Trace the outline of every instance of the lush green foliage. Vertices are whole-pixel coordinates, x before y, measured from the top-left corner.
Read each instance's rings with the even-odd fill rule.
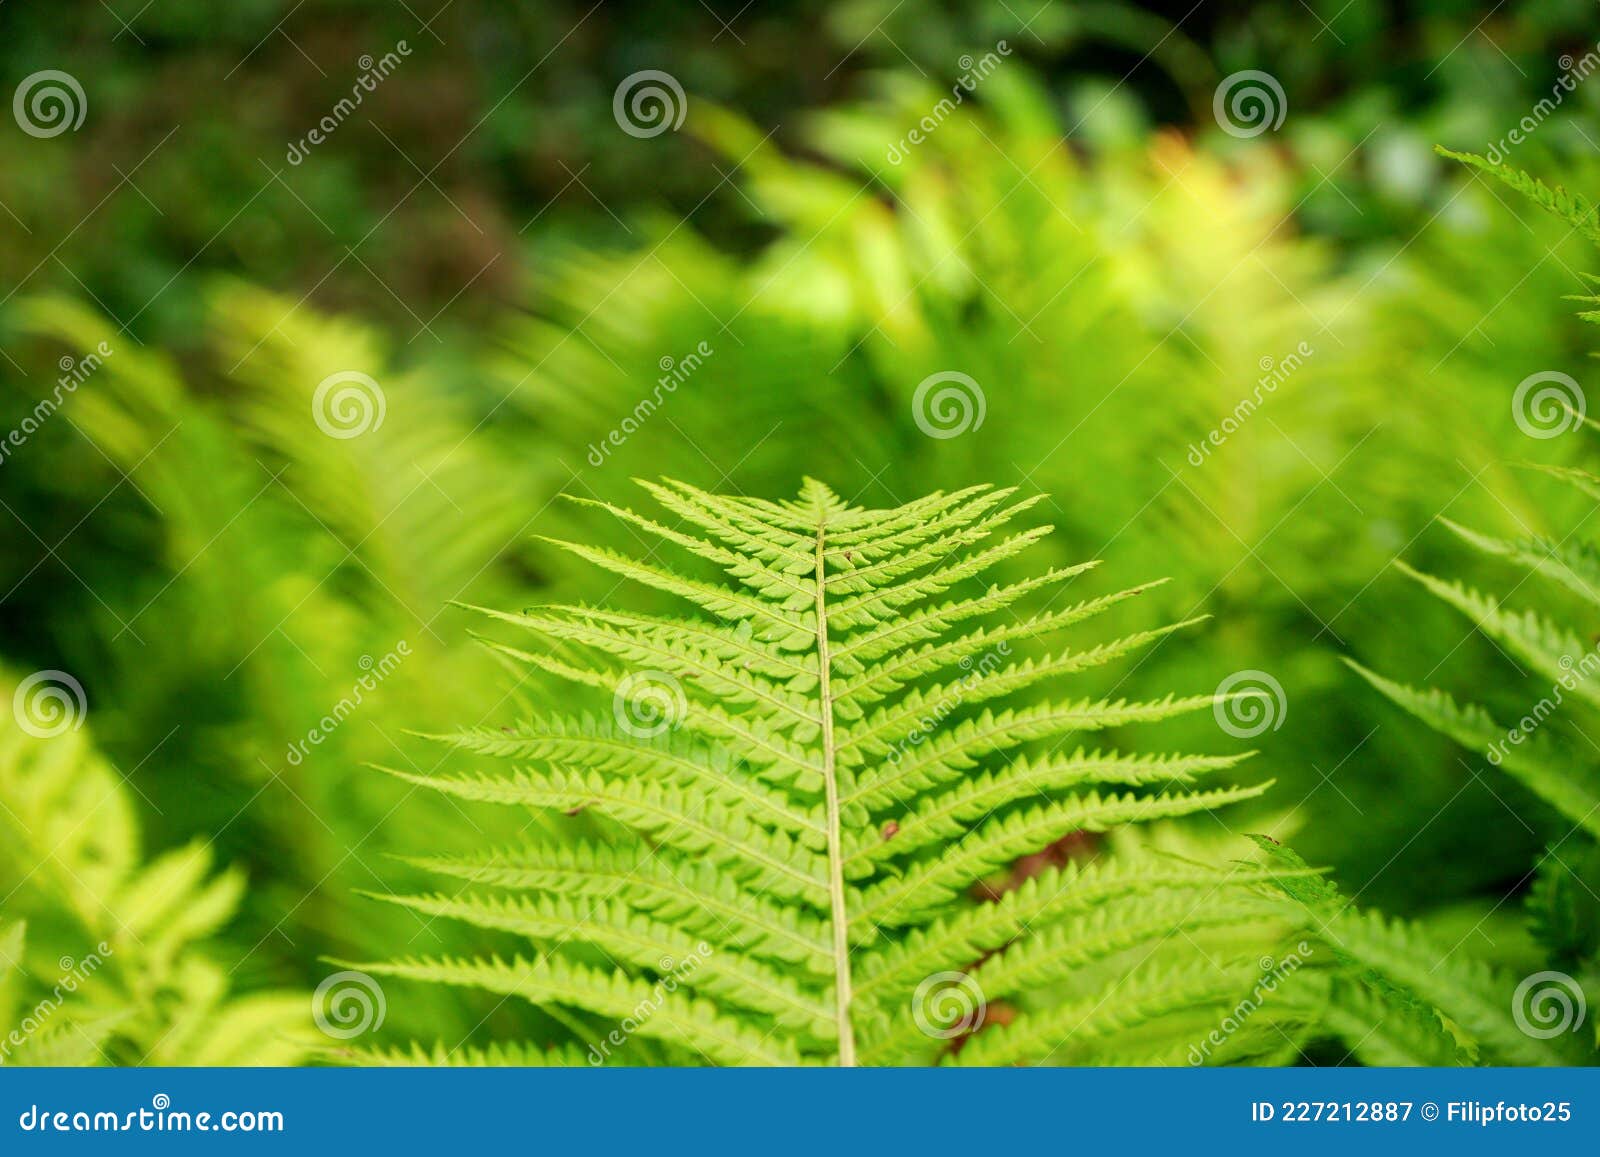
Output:
[[[1302,834],[1306,855],[1374,886],[1384,904],[1415,905],[1407,879],[1427,878],[1435,898],[1468,896],[1517,870],[1533,849],[1513,838],[1486,850],[1471,832],[1502,814],[1501,804],[1476,784],[1461,792],[1450,750],[1385,727],[1382,707],[1350,691],[1338,653],[1346,649],[1376,663],[1408,654],[1391,616],[1427,620],[1430,599],[1371,582],[1443,504],[1498,529],[1514,515],[1548,531],[1564,511],[1537,503],[1498,461],[1521,435],[1506,416],[1507,365],[1578,346],[1557,313],[1512,296],[1495,309],[1460,285],[1466,276],[1560,293],[1583,239],[1514,226],[1491,235],[1447,215],[1405,252],[1345,279],[1288,218],[1291,173],[1268,156],[1253,156],[1245,195],[1228,165],[1173,138],[1078,158],[1045,94],[1022,75],[1002,70],[985,81],[983,113],[959,109],[895,168],[880,158],[937,94],[914,82],[885,83],[878,99],[815,120],[806,156],[788,156],[735,117],[701,114],[698,128],[739,171],[753,218],[779,231],[757,261],[742,261],[685,228],[664,224],[643,252],[575,253],[559,266],[535,316],[510,328],[496,383],[553,447],[550,486],[624,502],[629,476],[667,472],[707,488],[785,494],[797,475],[820,472],[843,491],[893,505],[927,486],[999,483],[1042,489],[1058,533],[1040,547],[1058,564],[1113,551],[1128,572],[1182,576],[1132,609],[1144,628],[1211,610],[1218,617],[1179,646],[1160,646],[1131,676],[1139,693],[1210,684],[1241,666],[1269,670],[1292,694],[1295,728],[1259,739],[1292,800],[1313,798],[1319,820]],[[987,395],[983,426],[951,439],[929,438],[913,420],[919,382],[959,366]],[[663,350],[680,362],[703,342],[712,350],[620,447],[606,441],[652,392]],[[558,503],[540,517],[557,536],[627,540]],[[1487,219],[1499,206],[1476,184],[1452,196]],[[577,590],[583,574],[551,551],[539,565]],[[1391,768],[1413,767],[1405,804],[1395,806]],[[732,455],[718,454],[730,430],[747,432]],[[1209,725],[1203,720],[1177,733],[1198,745]],[[1447,805],[1460,822],[1427,825]],[[1228,421],[1222,446],[1205,441]]]
[[[814,107],[853,99],[880,68],[950,83],[963,57],[1007,41],[1018,61],[1048,75],[1082,138],[1123,139],[1152,125],[1193,120],[1208,128],[1212,88],[1223,75],[1270,61],[1285,74],[1296,113],[1284,128],[1305,164],[1293,195],[1312,221],[1338,234],[1366,236],[1430,180],[1404,157],[1407,144],[1498,136],[1536,97],[1548,62],[1591,38],[1584,4],[1557,0],[1497,14],[1479,35],[1484,13],[1448,0],[1409,5],[1404,34],[1382,0],[1174,7],[1120,0],[951,0],[935,5],[879,0],[791,0],[726,9],[616,0],[599,9],[578,0],[454,0],[429,7],[350,0],[240,0],[225,6],[170,0],[136,11],[84,0],[9,12],[0,61],[14,84],[42,68],[67,68],[87,87],[88,112],[73,150],[17,132],[0,135],[0,277],[8,299],[14,287],[90,295],[141,337],[192,349],[204,294],[195,270],[228,272],[381,318],[408,339],[483,321],[515,298],[526,268],[510,255],[525,235],[623,239],[664,202],[726,236],[749,236],[738,219],[742,203],[686,136],[666,135],[645,148],[617,147],[610,89],[633,71],[670,66],[695,100],[723,102],[785,135]],[[359,112],[296,164],[289,155],[351,92],[367,65],[404,43],[409,51],[394,73],[362,97]],[[1340,161],[1374,123],[1372,181]],[[1437,68],[1416,68],[1418,44],[1442,57]]]
[[[35,1028],[0,1060],[292,1060],[320,1051],[380,1063],[590,1063],[619,998],[661,978],[652,936],[717,946],[692,993],[768,1047],[826,1061],[839,1046],[828,895],[771,899],[818,943],[731,937],[695,899],[752,892],[736,833],[763,831],[826,861],[827,831],[782,826],[823,803],[715,728],[762,726],[807,759],[823,748],[780,704],[821,705],[792,669],[724,669],[722,612],[605,571],[664,545],[694,584],[755,580],[778,559],[667,514],[640,525],[630,475],[684,478],[674,501],[775,502],[811,475],[883,518],[919,495],[1016,489],[1056,531],[937,599],[1027,589],[982,631],[1060,610],[1041,580],[1094,557],[1127,581],[1172,575],[1073,627],[1069,651],[1011,638],[1021,669],[940,724],[1058,704],[1201,702],[1230,672],[1263,671],[1283,686],[1285,712],[1237,745],[1197,706],[1159,723],[1159,749],[1215,753],[1134,763],[1142,725],[988,753],[932,789],[965,807],[998,792],[1000,813],[958,811],[917,844],[910,799],[865,813],[881,843],[846,896],[911,886],[943,857],[1032,813],[1005,778],[1075,751],[1113,779],[1185,767],[1240,797],[1223,811],[1087,829],[1072,806],[1151,806],[1167,781],[1050,788],[1016,864],[979,869],[872,942],[847,920],[859,961],[1044,900],[1043,879],[1084,901],[1008,965],[989,929],[927,971],[969,971],[991,999],[982,1032],[930,1038],[908,1018],[921,976],[862,999],[856,1059],[1530,1063],[1589,1058],[1578,1037],[1515,1036],[1518,979],[1557,969],[1597,997],[1592,687],[1582,679],[1594,593],[1592,444],[1578,435],[1530,442],[1509,401],[1531,373],[1583,374],[1587,324],[1549,303],[1566,293],[1586,311],[1600,165],[1587,136],[1600,85],[1566,90],[1550,116],[1534,104],[1592,43],[1587,9],[1563,0],[1484,16],[1454,4],[1380,5],[1207,7],[1178,20],[1146,4],[762,5],[702,29],[649,7],[450,4],[440,13],[313,0],[289,16],[248,2],[219,17],[175,0],[117,18],[102,4],[7,11],[9,76],[66,66],[89,94],[81,132],[0,134],[0,525],[0,691],[41,672],[69,672],[87,690],[84,729],[44,739],[6,731],[0,818],[0,1015]],[[305,1022],[333,961],[494,961],[510,970],[566,967],[585,979],[545,1000],[390,978],[382,1033],[341,1040]],[[1191,941],[1238,968],[1236,998],[1161,987],[1158,1003],[1107,1002],[1145,1028],[1055,1048],[1039,1029],[1111,990],[1151,946],[1185,978]],[[431,789],[481,781],[526,791],[675,790],[720,818],[692,851],[598,804],[523,808]],[[1282,130],[1238,140],[1212,117],[1216,82],[1267,58],[1288,90]],[[651,739],[616,733],[612,682],[633,667],[671,673],[695,722]],[[690,94],[682,131],[639,141],[613,120],[613,83],[666,64]],[[357,58],[406,38],[413,54],[301,165],[279,159],[349,88]],[[382,421],[342,438],[315,421],[319,382],[356,372],[381,388]],[[918,387],[953,370],[982,390],[983,419],[953,438],[928,434]],[[860,687],[870,713],[937,703],[960,667]],[[703,1061],[662,1021],[601,1060]],[[1229,879],[1212,922],[1174,938],[1197,880]],[[1011,54],[952,105],[958,62],[1005,41]],[[1248,951],[1296,965],[1257,1002]],[[53,1008],[62,976],[106,944],[105,966]],[[1460,166],[1429,151],[1436,139],[1514,159]],[[1219,825],[1289,840],[1325,883],[1273,844],[1245,846]],[[594,940],[550,935],[604,901]],[[659,893],[613,875],[671,861]],[[495,848],[524,857],[521,876],[484,875]],[[1229,925],[1229,911],[1270,909],[1271,930]],[[1512,152],[1505,133],[1533,108],[1541,122]]]
[[[1571,1065],[1599,1062],[1594,1043],[1579,1031],[1583,1022],[1570,977],[1536,976],[1547,988],[1519,987],[1519,978],[1484,962],[1464,938],[1453,944],[1417,925],[1391,919],[1375,911],[1360,911],[1327,880],[1284,875],[1281,887],[1303,910],[1309,933],[1330,950],[1319,969],[1296,974],[1295,984],[1283,994],[1290,1007],[1301,1005],[1323,1030],[1339,1038],[1351,1056],[1373,1065]],[[1261,838],[1270,861],[1291,870],[1305,866],[1296,854]],[[1547,1003],[1565,999],[1565,1008]]]
[[[9,1034],[0,1039],[3,1063],[40,1065],[135,1064],[288,1065],[306,1057],[311,1034],[309,1009],[302,993],[261,991],[231,999],[228,966],[205,951],[216,929],[234,914],[247,882],[238,870],[214,875],[211,847],[198,841],[147,860],[143,854],[133,792],[64,715],[44,714],[49,727],[26,728],[27,713],[0,715],[0,884],[8,912],[34,912],[35,920],[0,923],[0,1018]],[[9,702],[18,691],[17,681],[0,677],[0,688]]]
[[[1498,690],[1495,703],[1512,707],[1508,717],[1493,704],[1459,701],[1441,690],[1409,687],[1353,663],[1356,671],[1398,706],[1515,778],[1552,810],[1554,821],[1537,820],[1549,841],[1526,876],[1532,880],[1526,903],[1529,926],[1550,968],[1574,975],[1582,989],[1600,979],[1600,901],[1591,885],[1600,848],[1600,787],[1596,781],[1595,747],[1583,725],[1600,707],[1600,688],[1590,681],[1600,670],[1600,655],[1591,630],[1578,624],[1600,604],[1600,547],[1581,535],[1582,523],[1558,538],[1525,531],[1514,539],[1487,534],[1441,516],[1442,524],[1476,553],[1521,572],[1509,594],[1535,582],[1522,599],[1535,601],[1539,609],[1517,610],[1475,587],[1430,575],[1397,560],[1396,569],[1469,621],[1524,678]],[[1555,1050],[1537,1049],[1527,1035],[1487,1021],[1503,988],[1464,968],[1456,978],[1438,969],[1418,978],[1429,988],[1450,983],[1455,991],[1441,993],[1436,1003],[1483,1036],[1483,1053],[1504,1063],[1532,1063],[1541,1053],[1570,1063],[1593,1059],[1591,1050],[1564,1034],[1555,1038]],[[1486,172],[1549,211],[1587,239],[1600,245],[1597,209],[1586,199],[1513,168],[1474,155],[1440,152]],[[1524,381],[1524,388],[1547,384],[1544,398],[1521,388],[1512,405],[1531,437],[1548,438],[1585,425],[1583,390],[1569,377],[1542,375]],[[1591,500],[1600,499],[1600,477],[1577,467],[1530,464],[1527,468]],[[1412,952],[1398,932],[1373,919],[1371,929],[1392,940],[1387,952],[1382,944],[1358,940],[1357,958],[1404,961]],[[1600,315],[1587,310],[1585,320],[1600,321]]]

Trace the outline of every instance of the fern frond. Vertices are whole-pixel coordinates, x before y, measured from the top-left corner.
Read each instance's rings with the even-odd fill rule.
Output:
[[[906,999],[921,978],[995,953],[1034,926],[1052,926],[1107,907],[1136,916],[1147,896],[1185,896],[1195,908],[1215,897],[1234,897],[1274,879],[1272,872],[1190,866],[1143,856],[1103,859],[1087,865],[1049,869],[989,903],[965,907],[918,928],[866,958],[861,965],[857,995],[881,1003]]]
[[[1425,1067],[1456,1066],[1467,1062],[1464,1052],[1433,1009],[1411,1004],[1396,1005],[1360,982],[1346,977],[1333,977],[1326,1001],[1316,1007],[1316,1018],[1349,1046],[1351,1055],[1366,1065],[1385,1067]]]
[[[807,910],[774,902],[770,897],[748,889],[707,861],[681,859],[661,849],[637,845],[614,847],[589,841],[570,844],[536,844],[524,848],[471,856],[411,858],[413,865],[459,880],[528,892],[617,899],[640,911],[704,936],[715,933],[734,938],[752,955],[802,967],[819,974],[828,971],[829,943],[825,924]]]
[[[671,922],[644,917],[625,905],[608,899],[578,901],[566,896],[512,897],[471,894],[415,896],[369,893],[369,897],[425,914],[457,920],[481,928],[513,933],[553,948],[573,941],[592,944],[610,960],[628,963],[638,968],[663,968],[662,961],[679,961],[693,956],[704,942]],[[697,974],[696,986],[715,1001],[770,1016],[775,1024],[790,1030],[803,1030],[815,1039],[828,1040],[835,1027],[833,1011],[820,994],[807,991],[781,970],[741,952],[709,953]]]
[[[1592,604],[1600,606],[1600,554],[1587,542],[1551,541],[1535,538],[1522,541],[1511,541],[1480,533],[1442,516],[1439,520],[1467,543],[1485,554],[1503,557],[1537,572],[1567,588]]]
[[[585,1067],[621,1063],[600,1052],[572,1043],[542,1047],[520,1042],[494,1042],[484,1046],[459,1045],[452,1048],[439,1041],[430,1047],[414,1042],[407,1047],[365,1048],[336,1051],[335,1055],[350,1063],[367,1067]]]
[[[783,1037],[761,1031],[719,1011],[713,1003],[687,994],[671,976],[653,981],[635,978],[620,970],[598,968],[552,956],[531,962],[519,956],[507,962],[494,957],[476,959],[416,958],[402,961],[351,965],[367,973],[474,988],[535,1003],[568,1003],[629,1026],[629,1032],[673,1043],[723,1065],[799,1065],[802,1055]]]
[[[1468,748],[1481,752],[1555,807],[1574,824],[1600,836],[1600,784],[1595,784],[1593,770],[1545,735],[1498,726],[1481,707],[1459,704],[1441,690],[1422,691],[1391,681],[1348,660],[1348,665],[1394,703],[1431,727]]]
[[[1552,189],[1536,177],[1507,165],[1490,161],[1479,155],[1454,151],[1437,145],[1436,151],[1441,155],[1487,173],[1569,224],[1590,240],[1600,244],[1600,210],[1580,194],[1571,193],[1559,186]]]
[[[1050,586],[1071,581],[1099,564],[1088,562],[1069,568],[1052,570],[1039,577],[993,588],[980,596],[948,602],[939,606],[919,609],[851,639],[843,640],[832,660],[846,673],[860,672],[868,664],[893,654],[901,648],[938,637],[959,623],[1005,609],[1030,594]]]
[[[1583,1026],[1583,989],[1595,981],[1572,948],[1589,940],[1585,922],[1561,897],[1568,890],[1556,871],[1541,871],[1530,901],[1534,929],[1560,966],[1579,972],[1577,978],[1554,969],[1531,973],[1519,983],[1429,942],[1419,929],[1372,914],[1357,918],[1332,894],[1301,897],[1343,961],[1356,965],[1371,1000],[1340,1012],[1358,1025],[1383,1003],[1436,1008],[1467,1052],[1486,1063],[1594,1063],[1596,1037]],[[1400,564],[1401,569],[1439,599],[1462,613],[1497,645],[1549,682],[1528,689],[1526,710],[1510,729],[1497,725],[1482,707],[1459,704],[1443,692],[1416,690],[1351,665],[1380,692],[1442,734],[1480,752],[1555,807],[1562,816],[1561,843],[1583,830],[1569,854],[1586,859],[1600,830],[1600,785],[1590,753],[1570,750],[1560,735],[1581,737],[1593,748],[1579,721],[1559,716],[1591,712],[1600,705],[1600,687],[1590,680],[1600,669],[1591,626],[1568,629],[1546,614],[1504,611],[1498,600],[1464,584],[1442,580]],[[1444,520],[1456,537],[1482,554],[1510,561],[1567,589],[1591,609],[1600,605],[1600,551],[1574,534],[1555,541],[1532,537],[1518,541],[1502,539]],[[1439,149],[1442,154],[1490,174],[1553,213],[1591,241],[1600,243],[1600,210],[1584,198],[1482,157]],[[1600,497],[1600,486],[1590,473],[1568,466],[1532,466],[1592,498]],[[1553,999],[1574,1013],[1546,1032],[1536,1003],[1553,995],[1537,991],[1543,980],[1557,983]],[[1417,1043],[1419,1035],[1403,1029],[1391,1037],[1400,1045]],[[1581,394],[1574,415],[1590,428],[1596,424],[1581,413]],[[1417,1056],[1437,1056],[1438,1048],[1415,1049]],[[1592,309],[1580,317],[1600,321]]]
[[[986,710],[976,717],[964,719],[898,760],[892,760],[863,775],[861,785],[843,794],[844,803],[858,803],[872,811],[903,805],[927,791],[956,779],[986,756],[1009,750],[1028,742],[1060,738],[1084,732],[1100,731],[1136,723],[1156,722],[1182,714],[1212,708],[1214,696],[1171,697],[1153,702],[1086,700],[1056,704],[1050,703],[996,713]]]
[[[612,779],[645,778],[654,782],[669,781],[691,790],[700,790],[724,806],[742,810],[767,827],[823,835],[823,821],[815,811],[799,808],[784,794],[741,772],[741,766],[724,751],[693,744],[675,734],[641,737],[629,736],[611,719],[549,717],[495,730],[478,729],[432,738],[467,752],[520,761],[539,760],[568,770],[587,771]],[[821,846],[818,840],[803,839],[809,846]]]
[[[1189,784],[1196,775],[1232,768],[1249,756],[1133,756],[1079,748],[1072,755],[1021,756],[1002,771],[978,773],[937,796],[923,796],[911,811],[898,820],[891,838],[871,830],[857,834],[845,844],[846,865],[917,852],[930,843],[941,843],[961,837],[973,824],[1008,804],[1038,796],[1046,799],[1066,789],[1092,784],[1126,786]]]
[[[1445,1018],[1446,1026],[1463,1040],[1465,1048],[1484,1063],[1528,1065],[1575,1064],[1593,1060],[1593,1047],[1572,1034],[1533,1035],[1519,1021],[1529,1010],[1517,1007],[1517,981],[1451,947],[1437,943],[1419,927],[1371,911],[1357,912],[1329,881],[1299,882],[1288,878],[1278,886],[1306,912],[1306,931],[1331,950],[1334,966],[1343,978],[1359,984],[1366,990],[1363,1020],[1377,1021],[1399,1039],[1416,1040],[1432,1009]],[[1292,869],[1304,866],[1294,853],[1258,837],[1258,843],[1272,859]]]
[[[1258,971],[1255,958],[1218,965],[1204,962],[1180,968],[1165,966],[1139,968],[1125,975],[1094,996],[1035,1012],[1022,1013],[1011,1023],[976,1034],[955,1057],[955,1063],[965,1066],[991,1066],[1015,1064],[1038,1057],[1060,1065],[1093,1056],[1096,1047],[1110,1038],[1123,1038],[1173,1015],[1199,1009],[1207,1019],[1215,1019],[1214,1010],[1226,1007],[1248,990]]]
[[[874,665],[865,677],[852,680],[835,698],[838,709],[847,710],[855,704],[870,705],[905,686],[913,680],[958,665],[965,671],[986,652],[1006,653],[1002,648],[1017,640],[1037,640],[1093,617],[1166,581],[1161,580],[1026,619],[1018,618],[1011,623],[977,630],[955,639],[906,649],[888,661]]]
[[[0,888],[7,914],[34,914],[36,919],[0,922],[0,1064],[53,1065],[128,1064],[293,1064],[303,1060],[311,1024],[310,1001],[305,994],[257,993],[243,999],[229,994],[228,971],[209,956],[218,931],[234,917],[245,883],[238,870],[217,871],[209,845],[196,840],[147,859],[126,779],[91,744],[88,730],[67,729],[43,736],[24,728],[21,707],[0,714]],[[0,694],[12,702],[18,685],[0,671]],[[19,1046],[14,1030],[26,1019],[31,1027]]]
[[[1513,655],[1553,682],[1562,681],[1591,647],[1534,612],[1515,613],[1503,610],[1496,600],[1460,583],[1441,580],[1397,562],[1395,566],[1444,602],[1455,608]],[[1588,686],[1583,679],[1573,678],[1570,689],[1593,704],[1600,705],[1600,688]]]
[[[465,884],[467,891],[375,896],[391,904],[532,944],[535,958],[424,958],[360,966],[386,976],[473,988],[598,1017],[717,1064],[898,1063],[951,1055],[957,1034],[928,1031],[923,984],[955,972],[1029,1007],[1011,1024],[959,1042],[960,1057],[1047,1061],[1053,1055],[1170,1057],[1223,996],[1238,996],[1288,925],[1270,883],[1282,869],[1214,868],[1143,853],[1051,868],[981,901],[974,887],[1022,857],[1068,836],[1210,811],[1258,797],[1268,785],[1199,787],[1201,779],[1234,769],[1245,755],[1134,755],[1082,744],[1081,737],[1215,708],[1218,696],[1035,698],[1060,680],[1160,644],[1195,619],[1084,647],[1038,651],[1039,641],[1107,611],[1147,586],[1003,619],[1017,602],[1088,572],[1086,564],[987,589],[975,583],[1037,542],[1048,528],[1011,529],[1038,501],[981,485],[880,511],[856,507],[809,479],[795,500],[780,503],[707,493],[678,482],[643,483],[673,521],[585,501],[652,545],[688,555],[691,569],[602,547],[560,544],[579,559],[710,612],[703,621],[559,604],[490,617],[537,639],[500,652],[571,682],[599,708],[435,737],[460,755],[500,766],[388,774],[440,793],[490,804],[602,817],[604,838],[453,856],[413,856],[410,864]],[[640,678],[662,694],[645,726],[629,714]]]
[[[875,928],[918,922],[933,910],[951,901],[972,881],[1048,842],[1050,834],[1065,831],[1099,832],[1119,824],[1146,822],[1213,809],[1260,796],[1270,785],[1224,789],[1201,792],[1177,792],[1154,796],[1110,795],[1103,797],[1093,792],[1063,798],[989,820],[934,859],[919,861],[900,874],[881,879],[864,891],[854,909],[859,918]]]
[[[636,780],[609,780],[599,775],[521,770],[501,777],[477,772],[434,776],[389,769],[379,769],[407,782],[467,799],[568,812],[589,807],[691,855],[703,856],[737,874],[748,884],[790,901],[814,901],[826,893],[826,865],[822,856],[803,847],[788,834],[757,827],[742,814],[708,800],[691,789]]]

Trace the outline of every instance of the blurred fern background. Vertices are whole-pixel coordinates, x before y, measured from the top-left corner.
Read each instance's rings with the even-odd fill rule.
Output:
[[[1593,513],[1594,498],[1517,465],[1583,466],[1593,444],[1530,437],[1512,413],[1518,383],[1549,371],[1587,383],[1592,335],[1561,297],[1592,293],[1593,239],[1432,148],[1509,151],[1512,163],[1579,192],[1600,193],[1600,80],[1571,78],[1600,35],[1589,3],[1549,0],[1511,6],[1335,0],[1210,6],[1030,0],[804,0],[775,4],[243,2],[68,2],[0,7],[0,74],[16,92],[44,69],[71,74],[86,110],[78,128],[30,133],[20,102],[0,136],[0,496],[0,693],[21,704],[39,672],[66,686],[71,725],[44,738],[0,714],[0,1014],[33,1015],[91,953],[105,961],[8,1059],[53,1063],[301,1063],[325,1051],[307,996],[344,961],[465,951],[484,934],[361,897],[423,887],[403,856],[483,851],[548,823],[413,788],[371,765],[433,775],[464,758],[417,735],[500,724],[567,691],[473,641],[496,628],[458,604],[503,608],[614,597],[546,538],[639,548],[628,528],[562,496],[629,503],[638,475],[775,499],[815,476],[849,502],[884,508],[981,483],[1046,493],[1036,569],[1104,558],[1081,598],[1171,577],[1119,611],[1109,638],[1208,615],[1132,664],[1087,676],[1090,693],[1135,698],[1209,692],[1236,671],[1269,673],[1287,704],[1241,775],[1277,786],[1226,821],[1232,831],[1281,831],[1343,891],[1517,976],[1539,959],[1520,918],[1536,860],[1571,824],[1483,757],[1411,721],[1343,662],[1429,686],[1504,689],[1509,661],[1497,645],[1391,563],[1438,575],[1480,574],[1478,552],[1435,517],[1501,537],[1561,540]],[[562,1013],[396,981],[383,1032],[392,1041],[572,1040]],[[681,87],[681,125],[629,129],[619,85],[657,69]],[[1265,70],[1280,87],[1281,124],[1240,131],[1218,87],[1243,70]],[[974,383],[983,411],[930,434],[922,384],[940,374]],[[1216,750],[1217,724],[1207,713],[1162,725],[1174,750]],[[1171,840],[1184,851],[1220,834],[1203,816]]]

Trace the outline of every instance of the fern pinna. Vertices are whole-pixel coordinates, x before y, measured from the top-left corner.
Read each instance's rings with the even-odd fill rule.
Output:
[[[732,1064],[1050,1063],[1176,1060],[1259,975],[1271,935],[1266,870],[1209,867],[1156,853],[1064,863],[975,899],[975,885],[1065,834],[1195,813],[1259,795],[1264,786],[1197,789],[1196,779],[1235,766],[1243,755],[1134,756],[1068,741],[1090,733],[1214,708],[1214,695],[1146,701],[1026,697],[1027,690],[1131,653],[1187,623],[1084,648],[1009,656],[1148,588],[1136,588],[1021,617],[1012,609],[1027,597],[1056,594],[1091,563],[985,589],[972,580],[1039,541],[1049,527],[1000,532],[1037,502],[982,485],[880,511],[852,507],[812,480],[792,502],[710,494],[681,483],[643,484],[676,525],[596,502],[635,531],[701,560],[685,570],[578,543],[560,544],[597,567],[692,603],[711,617],[662,617],[570,604],[495,616],[532,632],[538,643],[501,649],[518,661],[597,691],[601,711],[445,736],[456,749],[508,761],[505,770],[394,775],[442,793],[575,818],[592,836],[415,862],[456,882],[451,893],[382,897],[417,911],[528,938],[533,955],[409,959],[359,967],[385,975],[476,987],[559,1011],[590,1059]],[[490,1061],[528,1053],[516,1046],[391,1055]]]

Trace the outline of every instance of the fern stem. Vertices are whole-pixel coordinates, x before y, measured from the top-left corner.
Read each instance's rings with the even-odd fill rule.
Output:
[[[816,542],[815,567],[816,596],[815,600],[820,712],[821,717],[830,899],[830,921],[833,933],[839,1065],[852,1068],[856,1063],[855,1048],[850,1011],[852,996],[849,945],[845,906],[840,796],[835,761],[834,715],[830,687],[830,664],[826,602],[824,553],[826,529],[826,509],[819,512]]]

